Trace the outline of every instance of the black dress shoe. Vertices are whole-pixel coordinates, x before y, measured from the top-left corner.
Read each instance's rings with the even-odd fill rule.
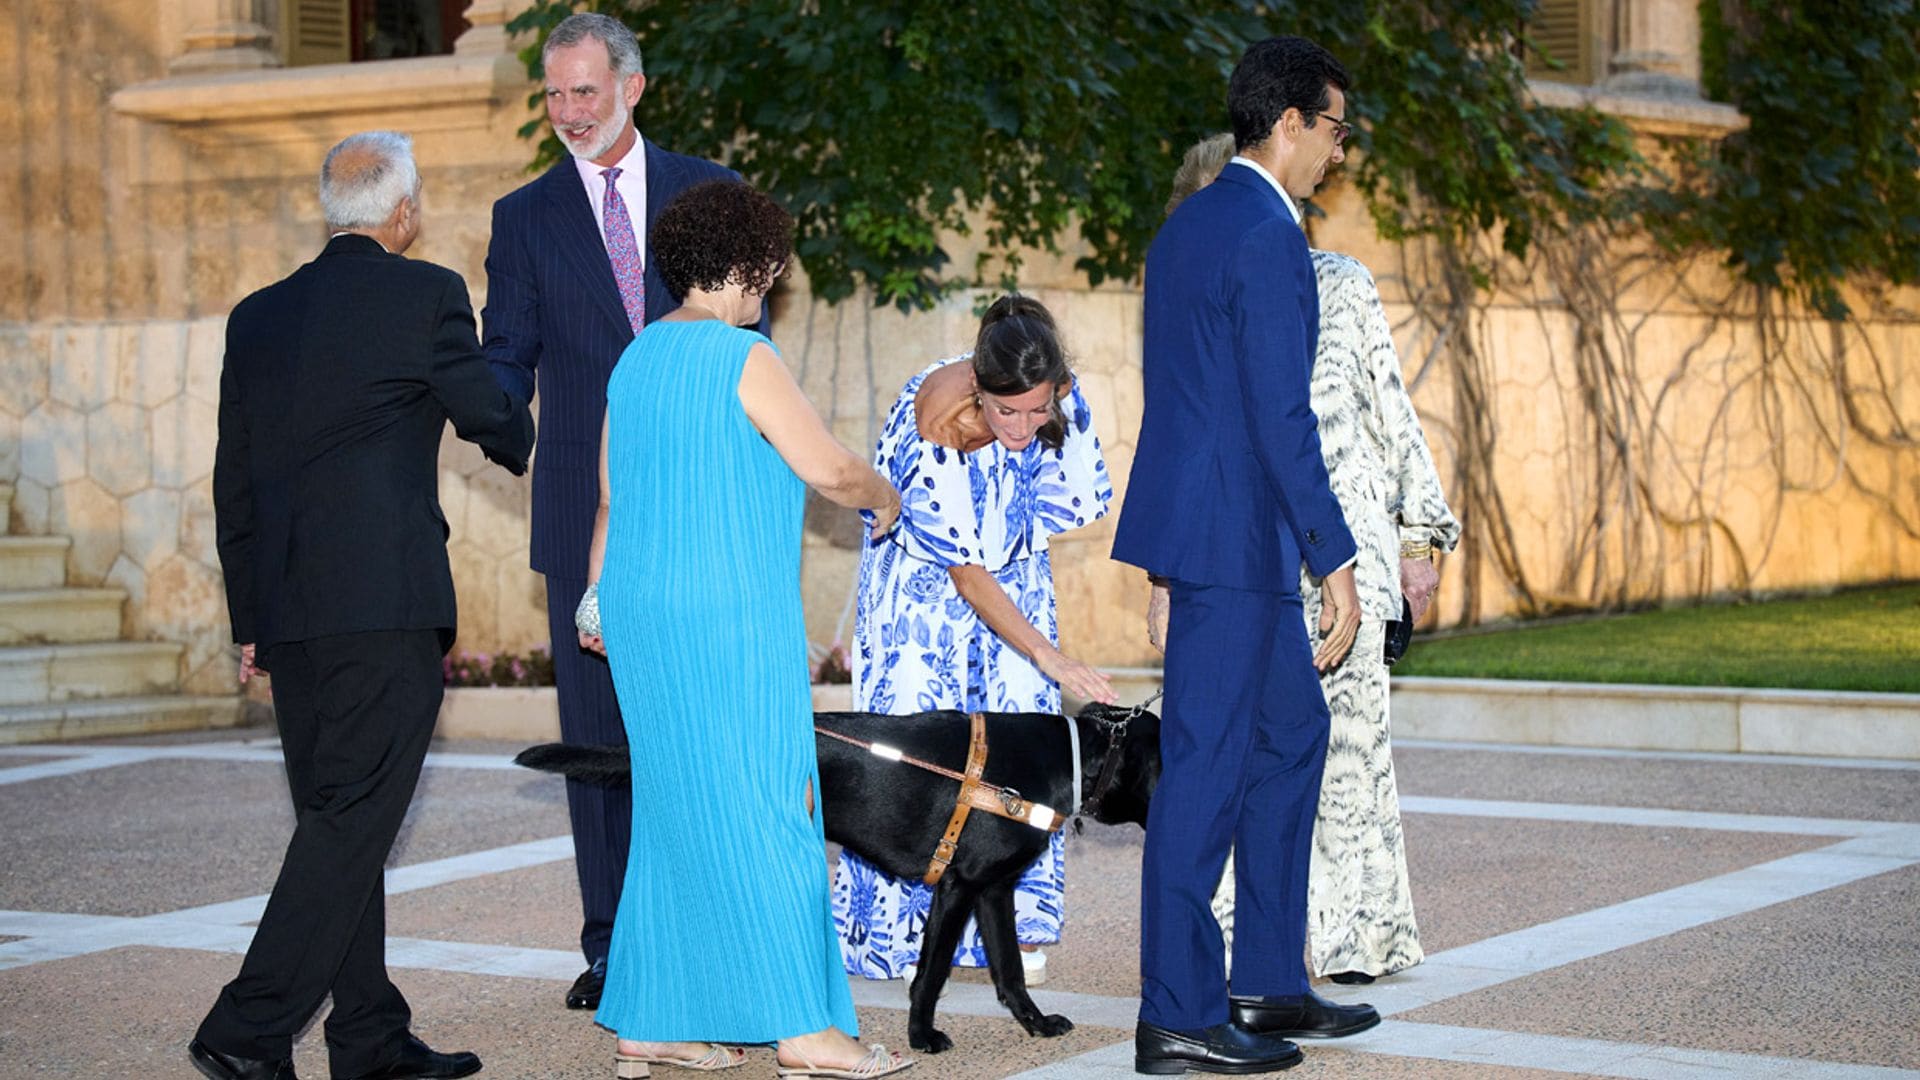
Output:
[[[566,995],[566,1006],[570,1009],[596,1009],[600,1003],[606,975],[606,959],[603,957],[595,960],[573,983]]]
[[[1141,1021],[1136,1024],[1136,1073],[1162,1075],[1196,1072],[1237,1075],[1273,1072],[1290,1068],[1304,1059],[1298,1046],[1284,1040],[1250,1032],[1232,1023],[1220,1024],[1195,1032],[1176,1031]]]
[[[1230,997],[1233,1022],[1251,1031],[1286,1038],[1338,1038],[1359,1033],[1377,1025],[1382,1017],[1371,1005],[1340,1005],[1309,991],[1305,995],[1294,997]]]
[[[482,1063],[478,1056],[470,1052],[442,1053],[434,1051],[410,1033],[406,1036],[400,1056],[386,1067],[364,1075],[355,1080],[443,1080],[468,1076],[481,1071]]]
[[[261,1060],[241,1058],[215,1051],[198,1039],[194,1039],[189,1046],[190,1059],[196,1068],[210,1080],[297,1080],[292,1061],[288,1059],[272,1060]]]
[[[1330,974],[1327,978],[1334,983],[1345,985],[1364,985],[1373,983],[1377,979],[1373,974],[1357,971],[1344,971]]]

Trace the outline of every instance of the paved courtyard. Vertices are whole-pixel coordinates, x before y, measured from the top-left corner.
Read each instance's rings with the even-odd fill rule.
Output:
[[[1371,987],[1323,987],[1333,998],[1373,1001],[1389,1019],[1371,1033],[1335,1044],[1311,1044],[1294,1077],[1532,1078],[1920,1077],[1920,765],[1408,743],[1396,748],[1425,965]],[[260,730],[0,750],[0,1077],[193,1077],[182,1048],[218,987],[236,970],[292,824],[272,732]],[[479,1051],[489,1077],[607,1077],[613,1039],[559,1001],[579,967],[571,853],[560,781],[510,767],[511,744],[444,740],[437,744],[388,873],[390,963],[430,1044]],[[1061,1040],[1028,1039],[996,1003],[982,973],[962,974],[940,1012],[957,1048],[917,1064],[913,1077],[1130,1077],[1140,831],[1091,827],[1068,843],[1068,928],[1037,1001],[1079,1024]],[[905,996],[899,983],[855,985],[865,1037],[905,1047]],[[298,1044],[298,1065],[310,1077],[327,1075],[318,1024]],[[759,1051],[736,1077],[771,1077],[772,1054]]]

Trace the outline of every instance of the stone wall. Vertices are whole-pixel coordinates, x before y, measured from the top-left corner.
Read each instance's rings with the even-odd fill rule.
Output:
[[[480,306],[490,202],[523,180],[525,87],[506,52],[323,69],[165,78],[185,16],[168,0],[157,20],[140,0],[97,0],[87,6],[20,0],[0,23],[0,54],[25,58],[0,109],[0,226],[19,241],[0,249],[0,479],[17,477],[13,530],[73,534],[70,581],[126,586],[128,636],[186,640],[189,688],[227,687],[232,663],[212,541],[209,485],[223,317],[232,303],[308,259],[323,240],[312,180],[325,147],[351,131],[385,126],[414,132],[426,187],[427,233],[413,253],[464,273]],[[1676,473],[1707,474],[1739,546],[1766,556],[1742,582],[1725,538],[1686,529],[1638,541],[1640,572],[1672,595],[1694,595],[1731,587],[1793,588],[1920,576],[1920,545],[1897,521],[1920,517],[1909,457],[1854,445],[1839,468],[1812,427],[1785,428],[1801,490],[1781,494],[1762,480],[1778,441],[1751,419],[1764,402],[1743,396],[1725,422],[1733,435],[1705,453],[1687,403],[1713,398],[1749,346],[1731,331],[1712,344],[1731,361],[1696,377],[1701,316],[1672,295],[1623,297],[1642,359],[1637,385],[1666,402]],[[1497,297],[1478,330],[1488,349],[1501,444],[1495,472],[1510,501],[1521,560],[1544,589],[1578,587],[1592,434],[1580,426],[1563,368],[1573,328],[1552,296],[1518,286]],[[843,441],[864,449],[903,380],[929,362],[968,347],[978,297],[965,294],[911,317],[855,298],[834,307],[812,301],[799,275],[776,295],[775,340]],[[528,484],[485,465],[476,451],[449,438],[440,474],[462,614],[461,648],[483,652],[545,645],[542,583],[526,569]],[[1028,254],[1022,285],[1054,309],[1085,385],[1121,496],[1140,416],[1138,291],[1121,285],[1090,289],[1071,271],[1071,252]],[[1055,544],[1063,634],[1068,651],[1109,666],[1153,662],[1139,623],[1144,579],[1107,559],[1112,518]],[[804,578],[810,637],[824,645],[841,629],[858,548],[853,518],[817,503],[810,506]],[[1379,241],[1353,193],[1331,191],[1315,242],[1361,256],[1380,276],[1413,376],[1429,343],[1411,319],[1397,250]],[[1871,329],[1906,416],[1920,415],[1920,345],[1913,322],[1889,318]],[[1447,563],[1440,619],[1492,618],[1515,611],[1514,598],[1488,582],[1473,613],[1462,610],[1460,581],[1486,554],[1472,550]],[[1415,391],[1445,475],[1452,476],[1452,394],[1431,371]],[[1846,469],[1891,476],[1891,505],[1859,494]],[[970,264],[963,239],[954,265]]]

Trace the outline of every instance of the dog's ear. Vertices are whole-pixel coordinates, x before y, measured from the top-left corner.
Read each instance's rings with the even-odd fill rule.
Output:
[[[1143,710],[1128,724],[1118,780],[1096,809],[1096,819],[1106,824],[1134,823],[1145,827],[1152,796],[1162,772],[1159,743],[1160,719],[1156,714]]]

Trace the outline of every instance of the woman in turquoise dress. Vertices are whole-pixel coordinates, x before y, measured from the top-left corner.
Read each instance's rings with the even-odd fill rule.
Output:
[[[775,1043],[780,1075],[876,1077],[911,1064],[883,1047],[863,1048],[831,921],[799,583],[804,489],[809,486],[843,507],[873,511],[878,534],[898,515],[897,492],[830,434],[766,338],[748,329],[790,253],[792,220],[765,196],[738,182],[716,181],[690,188],[665,209],[648,230],[654,263],[684,306],[645,327],[622,356],[609,382],[601,455],[601,496],[581,617],[583,646],[607,654],[633,761],[633,834],[597,1021],[617,1033],[616,1077],[640,1077],[655,1063],[710,1070],[743,1064],[742,1044]]]
[[[874,461],[903,495],[900,529],[863,551],[858,584],[853,666],[856,709],[898,715],[939,709],[1058,713],[1063,688],[1086,700],[1113,701],[1111,686],[1102,673],[1059,652],[1048,538],[1104,517],[1112,491],[1087,403],[1073,380],[1054,322],[1038,300],[1016,295],[998,299],[983,317],[973,352],[937,362],[908,380],[888,416]],[[932,892],[921,882],[890,878],[854,854],[843,852],[834,877],[834,916],[846,971],[873,979],[912,978]],[[1038,947],[1059,940],[1064,916],[1063,837],[1056,833],[1048,851],[1022,876],[1015,893],[1016,929],[1030,985],[1044,981],[1045,957]],[[954,957],[961,966],[985,966],[987,957],[971,920]]]

